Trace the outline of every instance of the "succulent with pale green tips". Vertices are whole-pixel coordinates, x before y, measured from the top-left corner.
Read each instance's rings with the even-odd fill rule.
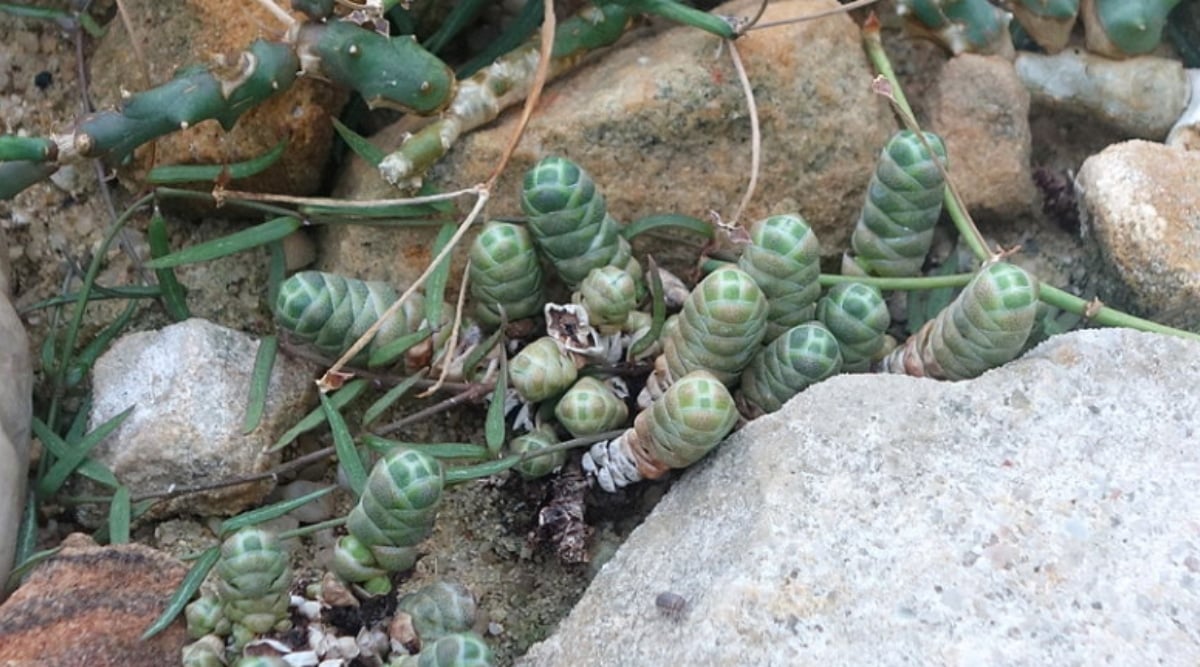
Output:
[[[556,406],[554,414],[559,423],[575,437],[582,437],[596,434],[617,428],[624,424],[628,417],[628,409],[624,401],[616,395],[609,386],[594,377],[582,377],[561,397]]]
[[[687,374],[670,386],[662,396],[637,416],[633,426],[616,439],[597,443],[583,457],[582,464],[585,471],[601,488],[611,492],[643,479],[658,479],[670,469],[682,469],[701,459],[731,432],[739,417],[733,399],[724,383],[708,371],[698,370]]]
[[[1032,330],[1036,318],[1038,299],[1038,283],[1034,277],[1019,267],[1003,262],[997,262],[984,267],[949,306],[883,360],[881,371],[950,380],[970,379],[1015,358],[1021,351]]]
[[[406,571],[415,564],[418,554],[416,547],[432,530],[444,483],[442,467],[437,460],[419,451],[410,449],[396,449],[379,460],[372,469],[361,497],[347,518],[348,535],[340,540],[334,553],[333,570],[342,578],[352,582],[370,582],[373,592],[383,592],[390,589],[385,573]]]
[[[181,667],[226,667],[225,655],[226,649],[224,639],[212,634],[208,634],[195,641],[184,646],[181,651]]]
[[[531,403],[541,401],[566,391],[575,381],[578,375],[578,367],[574,358],[564,352],[554,340],[548,337],[542,337],[524,348],[509,362],[509,380],[512,387],[524,401]]]
[[[766,339],[773,339],[791,327],[812,319],[820,292],[819,278],[820,268],[820,248],[818,240],[804,219],[798,215],[776,215],[756,222],[750,229],[750,243],[743,248],[737,267],[749,274],[762,290],[768,301],[767,328]]]
[[[747,416],[752,418],[779,410],[783,404],[810,385],[825,379],[839,372],[843,363],[839,343],[826,327],[818,322],[809,322],[792,328],[761,349],[744,372],[740,384],[740,396],[746,407]]]
[[[575,289],[593,269],[609,265],[627,270],[636,281],[641,282],[641,268],[633,258],[628,243],[620,234],[618,222],[608,214],[604,197],[596,188],[594,181],[580,166],[565,158],[552,156],[543,159],[525,174],[520,205],[528,217],[530,232],[540,251],[549,259],[559,276],[571,289]]]
[[[220,558],[216,564],[218,596],[222,604],[222,615],[231,623],[235,646],[242,646],[255,635],[289,628],[288,611],[292,575],[287,555],[276,537],[268,531],[253,527],[240,529],[222,543]]]
[[[281,284],[275,306],[276,321],[300,340],[310,343],[326,356],[339,357],[398,299],[396,293],[383,282],[370,282],[317,271],[303,271],[293,275]],[[424,318],[424,298],[415,293],[378,332],[369,344],[355,358],[355,363],[362,363],[375,351],[393,340],[417,330]]]
[[[1087,49],[1112,58],[1123,58],[1150,53],[1159,45],[1169,13],[1181,0],[1084,0],[1081,13],[1085,27]]]
[[[1008,32],[1009,14],[985,0],[900,0],[897,5],[897,14],[911,17],[913,26],[920,28],[918,32],[938,42],[955,54],[964,52],[1012,54],[1013,48]]]
[[[510,454],[515,455],[538,452],[560,442],[552,425],[544,424],[530,432],[512,439],[508,442],[508,450]],[[549,475],[563,465],[567,458],[567,452],[563,450],[550,454],[546,454],[529,458],[515,465],[514,469],[525,479],[535,479]]]
[[[855,282],[837,284],[818,302],[817,317],[838,341],[842,353],[842,372],[861,372],[869,370],[871,364],[882,351],[886,341],[885,334],[891,323],[890,313],[880,291],[874,287]]]
[[[234,667],[289,667],[288,663],[282,658],[277,656],[270,656],[259,655],[255,656],[244,656],[240,658],[234,663]]]
[[[539,314],[544,303],[543,276],[540,262],[528,231],[523,226],[499,221],[489,221],[470,246],[470,291],[475,304],[476,317],[482,325],[493,328],[499,326],[501,319],[500,311],[502,307],[509,322]]]
[[[758,350],[766,333],[768,304],[763,292],[749,274],[735,267],[725,266],[712,272],[694,288],[674,322],[669,321],[663,332],[663,354],[655,361],[655,370],[638,400],[640,407],[645,407],[677,379],[697,370],[708,371],[728,386],[732,386]]]
[[[625,269],[614,266],[603,266],[590,271],[573,296],[573,301],[582,306],[587,311],[590,324],[605,332],[619,330],[625,326],[631,312],[635,310],[638,301],[637,282]]]
[[[395,658],[388,663],[388,667],[492,667],[494,659],[490,649],[481,637],[473,633],[457,633],[444,636],[429,645],[423,647],[418,655]]]
[[[185,608],[185,614],[188,636],[194,639],[199,639],[209,634],[214,633],[221,635],[227,635],[229,631],[229,622],[224,618],[222,602],[215,595],[205,594],[188,604]]]
[[[866,200],[852,236],[853,262],[868,274],[892,277],[914,276],[919,274],[931,245],[934,227],[941,213],[945,180],[931,152],[914,132],[903,130],[894,135],[883,150],[869,185]],[[940,159],[945,160],[945,148],[941,138],[927,131],[924,135],[929,146]]]
[[[439,580],[401,597],[397,604],[397,611],[408,615],[413,629],[419,637],[422,645],[428,646],[440,638],[449,634],[466,632],[470,630],[475,621],[477,607],[475,599],[469,590],[459,583]]]

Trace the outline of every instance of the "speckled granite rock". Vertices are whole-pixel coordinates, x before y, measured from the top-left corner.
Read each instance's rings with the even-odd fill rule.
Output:
[[[549,86],[487,208],[490,216],[520,215],[519,192],[524,173],[538,160],[554,153],[578,161],[595,179],[615,217],[624,222],[655,213],[676,212],[708,219],[711,209],[731,216],[748,183],[751,148],[746,102],[727,54],[720,51],[718,39],[692,28],[677,27],[653,36],[642,34],[566,79]],[[859,31],[850,18],[842,15],[752,33],[737,42],[754,88],[762,127],[763,164],[754,200],[742,220],[747,223],[766,214],[799,210],[819,235],[825,255],[836,256],[847,245],[876,157],[896,126],[885,101],[870,92],[873,75],[861,47]],[[321,269],[406,286],[427,266],[437,228],[405,229],[334,225],[323,233]],[[465,136],[447,158],[434,168],[432,179],[444,191],[484,182],[510,139],[520,112],[517,108],[491,126]],[[383,183],[373,168],[357,160],[342,173],[336,195],[360,199],[397,197],[397,191]],[[703,240],[685,234],[670,234],[661,240],[634,244],[639,257],[649,250],[669,266],[692,266]],[[763,21],[798,16],[837,6],[832,0],[790,0],[768,4]],[[395,150],[406,128],[395,126],[372,139],[387,151]],[[741,0],[714,9],[719,14],[752,15],[760,3]],[[464,249],[452,274],[457,282],[466,254]]]
[[[1021,359],[969,382],[949,383],[898,376],[842,375],[812,387],[774,414],[749,424],[680,481],[605,567],[554,636],[531,649],[520,665],[837,665],[1196,664],[1200,659],[1195,633],[1200,617],[1200,485],[1200,392],[1200,343],[1122,330],[1095,330],[1057,336]],[[676,622],[655,609],[655,595],[669,590],[689,600],[686,616]]]
[[[258,343],[248,335],[196,318],[155,331],[129,334],[116,341],[95,363],[93,375],[93,405],[89,426],[91,430],[130,407],[135,409],[119,428],[93,450],[92,456],[109,467],[134,496],[175,486],[189,486],[220,481],[265,471],[280,457],[263,451],[305,414],[314,387],[310,368],[281,354],[275,361],[262,420],[258,428],[244,436],[241,431]],[[231,515],[263,499],[274,485],[268,480],[182,497],[156,506],[149,515],[159,517],[183,511],[203,515]],[[104,517],[87,513],[80,518],[96,523]]]
[[[1085,236],[1093,246],[1092,262],[1102,281],[1097,285],[1099,298],[1111,306],[1181,328],[1200,331],[1200,188],[1196,187],[1200,166],[1200,153],[1144,141],[1131,141],[1114,145],[1085,160],[1076,179]]]
[[[35,569],[21,588],[0,608],[0,664],[52,667],[159,667],[176,663],[187,637],[182,618],[151,639],[143,640],[139,637],[157,619],[188,570],[182,563],[152,548],[136,544],[100,547],[84,534],[74,534],[64,540],[62,552]]]

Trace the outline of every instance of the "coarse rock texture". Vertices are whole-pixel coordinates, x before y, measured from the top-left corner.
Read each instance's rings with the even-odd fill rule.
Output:
[[[21,516],[25,502],[25,485],[29,456],[33,374],[29,340],[17,313],[10,301],[8,252],[4,231],[0,228],[0,379],[0,447],[0,582],[7,580],[16,546]],[[0,589],[0,600],[5,594]]]
[[[494,216],[520,215],[519,194],[524,173],[543,156],[562,155],[577,161],[595,180],[616,219],[626,222],[655,213],[680,213],[708,219],[710,210],[731,216],[748,183],[750,171],[750,122],[742,90],[730,61],[715,37],[689,27],[676,27],[657,34],[630,36],[618,49],[561,82],[548,86],[519,146],[494,191],[487,213]],[[878,153],[896,126],[885,101],[870,92],[872,73],[861,47],[858,27],[843,14],[751,33],[736,42],[755,92],[762,129],[763,163],[753,202],[741,219],[745,224],[771,213],[799,211],[811,224],[828,256],[838,255],[846,246]],[[404,229],[333,225],[323,235],[321,269],[406,286],[428,265],[436,228]],[[516,108],[493,125],[463,137],[452,152],[432,170],[432,181],[443,191],[486,181],[513,133],[520,111]],[[693,265],[703,239],[674,232],[668,236],[634,244],[637,257],[651,251],[659,261],[675,268]],[[354,199],[393,198],[398,193],[358,159],[343,173],[335,195]],[[838,6],[831,0],[791,0],[768,4],[763,21],[794,17]],[[393,126],[372,139],[387,152],[396,149],[409,126]],[[715,8],[717,14],[754,15],[760,3],[741,1]],[[467,254],[463,251],[452,273],[457,281]]]
[[[1068,49],[1054,55],[1045,55],[1026,52],[1019,53],[1015,61],[1016,72],[1031,93],[1033,101],[1056,109],[1089,115],[1090,120],[1108,124],[1118,129],[1127,137],[1163,140],[1187,104],[1191,91],[1185,70],[1179,61],[1155,56],[1145,56],[1117,61],[1075,49]]]
[[[968,209],[977,220],[1011,221],[1029,213],[1038,196],[1030,171],[1031,137],[1029,122],[1030,97],[1014,70],[1010,61],[1001,57],[963,54],[951,59],[943,68],[936,93],[932,101],[932,129],[940,135],[947,145],[950,173]]]
[[[176,663],[187,636],[182,617],[148,641],[139,637],[164,611],[169,599],[186,574],[187,568],[180,562],[156,550],[139,544],[99,546],[84,534],[73,534],[63,541],[61,552],[35,569],[23,586],[0,608],[0,664],[57,667],[158,667]]]
[[[1017,361],[968,382],[946,383],[900,376],[841,375],[812,387],[774,414],[752,422],[681,480],[599,574],[571,615],[550,639],[534,647],[518,665],[539,665],[1056,664],[1195,664],[1199,661],[1200,573],[1200,468],[1196,446],[1200,432],[1200,343],[1112,328],[1059,335]],[[684,618],[675,621],[655,609],[655,595],[670,590],[690,601]]]
[[[1103,278],[1098,285],[1098,297],[1108,305],[1184,329],[1200,331],[1200,191],[1196,186],[1200,165],[1200,153],[1143,141],[1131,141],[1114,145],[1085,161],[1077,177],[1084,233],[1092,242],[1095,268]]]
[[[280,354],[273,367],[266,404],[260,425],[248,435],[241,432],[259,342],[248,335],[196,318],[155,331],[130,334],[119,339],[96,362],[93,375],[94,402],[88,428],[93,429],[132,406],[133,411],[120,427],[94,449],[91,456],[109,467],[134,496],[231,479],[262,472],[278,461],[279,455],[264,452],[306,412],[313,389],[312,369]],[[272,480],[235,486],[182,497],[154,507],[149,516],[160,517],[182,512],[204,515],[231,515],[263,499],[273,486]],[[101,517],[84,514],[80,518],[93,524]]]
[[[167,82],[178,67],[198,64],[209,65],[217,54],[234,55],[244,50],[256,39],[278,40],[284,27],[257,3],[238,0],[190,0],[184,3],[161,3],[150,0],[128,0],[122,3],[132,25],[134,40],[118,19],[110,25],[91,62],[92,81],[90,87],[99,107],[118,105],[120,91],[139,92]],[[154,150],[142,149],[134,171],[149,169],[151,154],[155,165],[180,164],[219,164],[249,160],[268,151],[284,138],[289,142],[280,161],[259,175],[232,183],[232,188],[302,195],[314,192],[321,185],[324,167],[330,155],[334,130],[331,121],[348,99],[348,93],[329,83],[302,77],[289,89],[244,114],[229,133],[213,120],[156,140]]]

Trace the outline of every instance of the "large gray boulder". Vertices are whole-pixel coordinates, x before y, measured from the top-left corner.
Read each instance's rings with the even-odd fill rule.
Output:
[[[1197,664],[1200,660],[1200,453],[1199,343],[1123,330],[1076,332],[1052,339],[1018,361],[969,382],[946,383],[900,376],[844,375],[813,386],[775,414],[749,424],[680,481],[602,571],[554,636],[533,648],[520,665],[588,665]],[[655,609],[655,596],[665,590],[687,598],[689,609],[677,620]]]
[[[10,300],[8,250],[3,232],[0,228],[0,582],[6,581],[12,565],[21,517],[25,501],[25,484],[29,459],[30,425],[32,414],[32,363],[29,340],[23,325]],[[0,584],[0,599],[3,599],[3,586]]]

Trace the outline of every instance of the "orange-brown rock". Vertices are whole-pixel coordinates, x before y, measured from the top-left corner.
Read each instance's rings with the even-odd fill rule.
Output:
[[[180,619],[150,640],[142,641],[139,636],[155,621],[186,574],[187,568],[175,559],[144,545],[133,544],[101,547],[84,534],[74,534],[64,540],[62,552],[34,570],[23,586],[0,608],[0,664],[34,664],[44,667],[142,667],[178,664],[180,652],[187,639],[184,623]]]
[[[153,150],[138,150],[134,176],[154,164],[219,164],[242,161],[261,155],[285,138],[290,142],[284,155],[272,168],[254,177],[235,182],[238,189],[310,195],[319,186],[330,151],[334,131],[330,120],[348,99],[348,93],[326,82],[300,78],[291,88],[243,115],[231,132],[225,132],[216,121],[206,121],[184,131],[174,133],[155,141]],[[160,3],[147,0],[127,0],[124,4],[145,63],[140,60],[127,31],[118,19],[111,24],[92,61],[92,92],[98,106],[116,106],[120,91],[139,92],[169,80],[179,66],[209,63],[214,55],[241,53],[255,38],[278,39],[282,33],[282,25],[255,2],[236,0],[189,0],[185,2]]]

